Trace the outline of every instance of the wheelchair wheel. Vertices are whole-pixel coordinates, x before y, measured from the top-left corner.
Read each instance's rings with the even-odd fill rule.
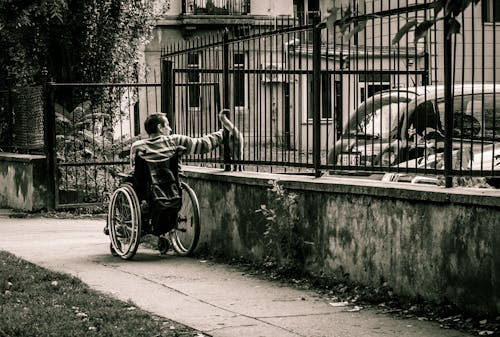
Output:
[[[192,254],[196,247],[199,239],[200,231],[200,213],[198,200],[194,191],[185,183],[181,181],[182,199],[182,206],[178,214],[177,223],[176,227],[170,232],[170,236],[173,248],[180,255],[187,256]]]
[[[141,227],[141,216],[138,198],[136,193],[130,184],[122,184],[119,188],[115,190],[111,198],[108,213],[108,219],[109,234],[111,241],[112,252],[124,259],[131,259],[135,254],[140,243]]]

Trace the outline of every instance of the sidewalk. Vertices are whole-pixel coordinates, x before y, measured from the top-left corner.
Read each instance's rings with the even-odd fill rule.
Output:
[[[276,283],[260,280],[230,267],[196,259],[178,257],[173,255],[161,256],[155,251],[145,249],[141,247],[133,260],[126,261],[110,256],[108,238],[102,234],[103,220],[48,219],[40,218],[12,219],[0,214],[0,250],[6,250],[29,261],[50,269],[75,275],[95,289],[125,301],[131,301],[141,308],[189,326],[215,337],[256,336],[290,337],[307,336],[392,336],[405,337],[428,336],[460,337],[469,335],[457,331],[442,329],[435,323],[426,321],[397,319],[370,309],[352,312],[353,306],[336,306],[314,292],[288,288]]]

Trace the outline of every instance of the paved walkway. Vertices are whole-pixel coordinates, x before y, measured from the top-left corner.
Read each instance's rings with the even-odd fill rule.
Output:
[[[125,301],[130,300],[143,309],[192,327],[214,337],[257,336],[289,337],[308,336],[396,336],[400,337],[433,336],[470,336],[457,331],[441,329],[436,323],[416,320],[398,319],[366,309],[356,312],[350,312],[351,307],[334,306],[326,299],[313,292],[294,289],[246,275],[228,266],[173,255],[161,256],[155,251],[140,248],[133,261],[125,261],[111,256],[108,249],[109,243],[108,238],[102,234],[103,220],[46,219],[42,218],[13,219],[0,215],[0,250],[6,250],[29,261],[50,269],[75,275],[95,289]]]

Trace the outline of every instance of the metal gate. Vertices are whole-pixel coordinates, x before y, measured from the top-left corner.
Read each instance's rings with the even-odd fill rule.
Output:
[[[50,177],[54,179],[49,185],[55,208],[70,208],[100,205],[106,202],[110,193],[115,189],[117,184],[116,173],[126,171],[129,163],[129,150],[131,143],[139,137],[142,128],[141,115],[146,115],[154,111],[160,111],[160,84],[133,84],[123,83],[119,84],[93,83],[80,84],[70,83],[49,83],[47,87],[46,102],[47,153],[49,160]]]

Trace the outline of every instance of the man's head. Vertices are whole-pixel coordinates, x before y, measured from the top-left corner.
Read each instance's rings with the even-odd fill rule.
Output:
[[[170,128],[168,119],[164,113],[154,113],[149,115],[145,121],[144,124],[145,129],[148,135],[157,135],[155,134],[169,135],[172,129]]]

